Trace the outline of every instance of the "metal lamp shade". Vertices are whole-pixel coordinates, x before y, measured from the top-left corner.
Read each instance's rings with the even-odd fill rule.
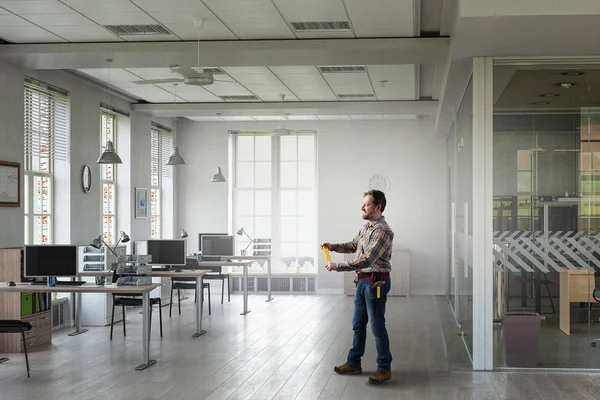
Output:
[[[106,144],[106,149],[97,160],[97,164],[121,164],[122,161],[117,153],[115,152],[113,142],[108,140]]]
[[[167,163],[167,165],[180,165],[185,164],[185,161],[180,155],[177,147],[175,147],[174,150],[174,152],[170,157]]]
[[[222,173],[220,167],[217,167],[217,172],[216,172],[211,180],[211,182],[226,182],[226,179]]]

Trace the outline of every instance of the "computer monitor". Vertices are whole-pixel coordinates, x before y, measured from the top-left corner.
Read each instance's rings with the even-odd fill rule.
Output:
[[[77,277],[77,267],[78,261],[77,246],[73,245],[26,245],[24,252],[24,276],[29,278],[54,276],[61,277]]]
[[[212,236],[225,236],[229,234],[227,233],[199,233],[199,240],[198,249],[201,254],[202,252],[202,240],[203,236],[211,235]]]
[[[234,237],[231,235],[204,235],[202,238],[202,258],[209,257],[230,257],[234,255]]]
[[[178,239],[168,240],[164,239],[160,240],[156,239],[157,240],[147,240],[147,254],[152,256],[152,261],[148,264],[152,265],[186,266],[185,239]]]

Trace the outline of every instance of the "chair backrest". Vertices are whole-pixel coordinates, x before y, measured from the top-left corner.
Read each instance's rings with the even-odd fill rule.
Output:
[[[194,277],[171,277],[171,281],[174,282],[196,282],[196,278]]]
[[[197,259],[195,258],[188,257],[187,259],[186,257],[186,265],[185,269],[199,269],[199,264]]]

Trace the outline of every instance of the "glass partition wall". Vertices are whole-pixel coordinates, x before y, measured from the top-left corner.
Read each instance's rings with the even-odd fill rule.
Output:
[[[494,305],[494,367],[571,368],[600,368],[600,346],[596,347],[594,339],[600,338],[600,305],[596,300],[596,271],[600,271],[600,88],[600,65],[509,63],[497,60],[493,72],[493,193]]]

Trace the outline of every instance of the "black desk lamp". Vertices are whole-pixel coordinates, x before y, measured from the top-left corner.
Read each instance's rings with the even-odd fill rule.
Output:
[[[104,240],[105,236],[104,234],[99,235],[97,238],[93,239],[89,245],[97,249],[101,249],[103,245],[112,252],[117,259],[120,256],[116,253],[116,249],[121,242],[126,243],[130,241],[130,237],[124,232],[120,230],[120,235],[119,239],[117,243],[114,247],[114,249],[109,246]],[[117,263],[113,263],[107,272],[105,277],[109,275],[112,270]],[[104,282],[99,283],[97,280],[98,285]]]

